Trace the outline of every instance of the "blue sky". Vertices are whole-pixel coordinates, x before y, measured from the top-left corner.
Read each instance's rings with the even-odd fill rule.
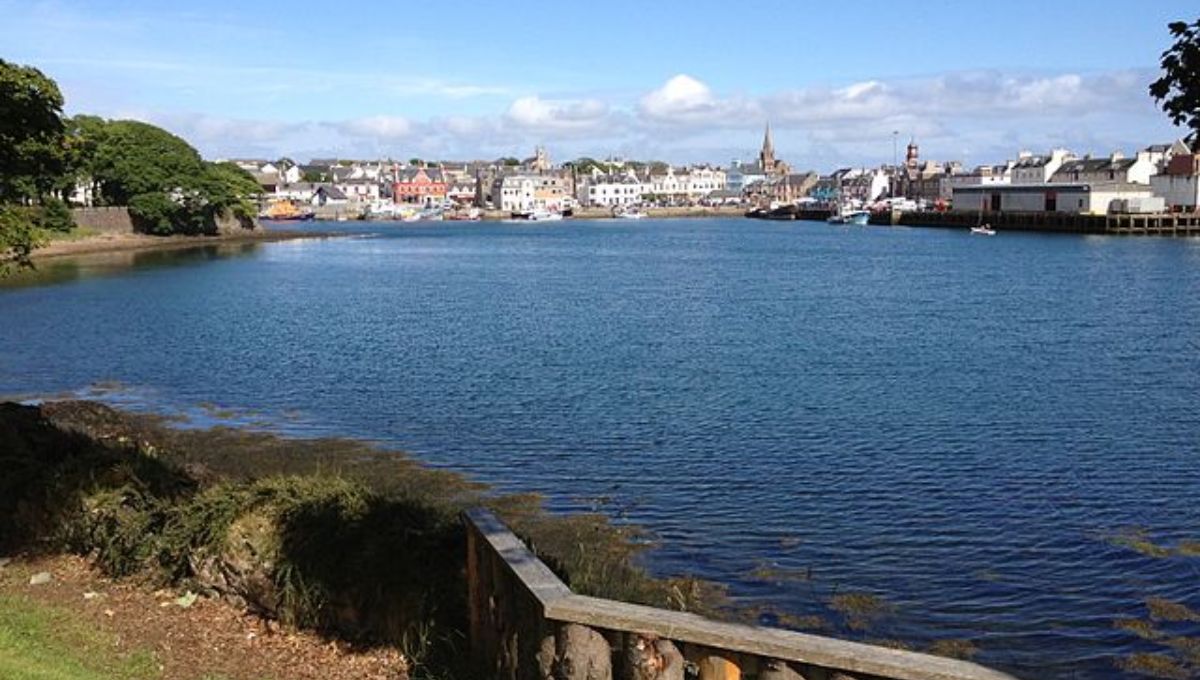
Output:
[[[915,136],[924,157],[997,163],[1021,150],[1065,146],[1079,153],[1127,151],[1180,136],[1146,95],[1172,20],[1198,18],[1194,2],[1089,0],[1085,3],[924,1],[835,3],[675,1],[509,2],[208,2],[58,1],[0,0],[0,58],[38,66],[61,83],[70,111],[148,120],[184,136],[209,157],[231,156],[488,158],[530,154],[534,144],[546,144],[555,158],[618,155],[683,162],[725,162],[755,153],[765,120],[771,121],[779,154],[797,167],[825,170],[835,166],[891,162],[893,130],[903,143]]]

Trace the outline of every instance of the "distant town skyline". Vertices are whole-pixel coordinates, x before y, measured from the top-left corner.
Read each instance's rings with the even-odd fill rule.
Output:
[[[1157,74],[1159,54],[1170,44],[1167,22],[1196,19],[1192,3],[1152,2],[1137,6],[1102,0],[1080,7],[1022,1],[986,6],[938,0],[909,5],[868,2],[836,7],[757,1],[738,6],[714,2],[507,3],[481,6],[442,4],[336,6],[307,1],[243,4],[222,0],[169,9],[150,2],[0,2],[0,58],[36,66],[60,82],[69,112],[146,120],[182,135],[209,157],[229,156],[487,158],[530,155],[540,143],[559,161],[582,155],[728,164],[732,158],[753,159],[769,120],[778,156],[800,169],[891,163],[894,138],[900,148],[915,137],[923,157],[977,164],[1012,158],[1020,148],[1043,151],[1063,145],[1081,154],[1133,150],[1181,136],[1149,98],[1147,87]]]

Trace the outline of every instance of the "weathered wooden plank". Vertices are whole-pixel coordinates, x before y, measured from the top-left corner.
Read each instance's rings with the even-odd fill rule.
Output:
[[[466,511],[469,522],[477,531],[481,539],[486,542],[511,570],[521,584],[543,603],[550,600],[571,595],[570,589],[543,563],[497,518],[487,510],[478,508]]]
[[[1012,676],[968,662],[784,630],[713,621],[690,613],[671,611],[577,595],[546,602],[545,616],[549,619],[603,628],[651,633],[679,642],[687,642],[737,652],[840,670],[852,674],[874,675],[899,680],[1014,680]]]
[[[708,647],[730,653],[716,656],[726,662],[711,661],[704,677],[723,678],[741,677],[734,659],[738,653],[768,659],[810,667],[801,677],[837,676],[858,677],[871,676],[893,680],[1014,680],[1012,676],[968,662],[784,630],[713,621],[690,613],[676,612],[573,594],[515,535],[488,511],[479,509],[466,512],[467,523],[479,552],[469,551],[468,577],[482,592],[471,596],[473,632],[478,615],[485,640],[482,646],[502,658],[498,669],[512,673],[522,663],[521,677],[545,677],[553,666],[554,677],[564,677],[562,629],[550,648],[545,627],[532,624],[539,614],[548,621],[652,638]],[[519,642],[522,659],[517,660],[517,627],[525,638]],[[664,675],[662,680],[676,680],[676,675]],[[628,669],[622,660],[622,674]]]

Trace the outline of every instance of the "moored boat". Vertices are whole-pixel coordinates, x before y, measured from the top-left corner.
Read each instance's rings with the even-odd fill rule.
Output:
[[[985,223],[971,228],[969,233],[977,235],[993,236],[997,233],[990,225]]]
[[[266,210],[259,214],[260,219],[276,221],[308,221],[315,219],[315,213],[310,210],[302,210],[290,201],[277,201],[269,205]]]

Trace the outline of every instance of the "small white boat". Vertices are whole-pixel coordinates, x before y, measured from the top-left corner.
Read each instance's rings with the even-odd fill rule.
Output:
[[[864,210],[854,210],[840,213],[830,216],[826,221],[831,224],[842,224],[863,226],[868,224],[870,213]]]
[[[846,215],[846,223],[849,224],[863,226],[867,225],[869,222],[870,213],[864,210],[857,211],[853,211]]]
[[[530,221],[558,221],[563,219],[563,215],[559,212],[554,212],[543,209],[537,209],[528,214],[526,219]]]
[[[643,219],[647,217],[646,213],[638,212],[624,212],[617,215],[618,218],[623,219]]]
[[[988,223],[970,228],[970,233],[972,234],[989,236],[993,236],[997,233]]]

